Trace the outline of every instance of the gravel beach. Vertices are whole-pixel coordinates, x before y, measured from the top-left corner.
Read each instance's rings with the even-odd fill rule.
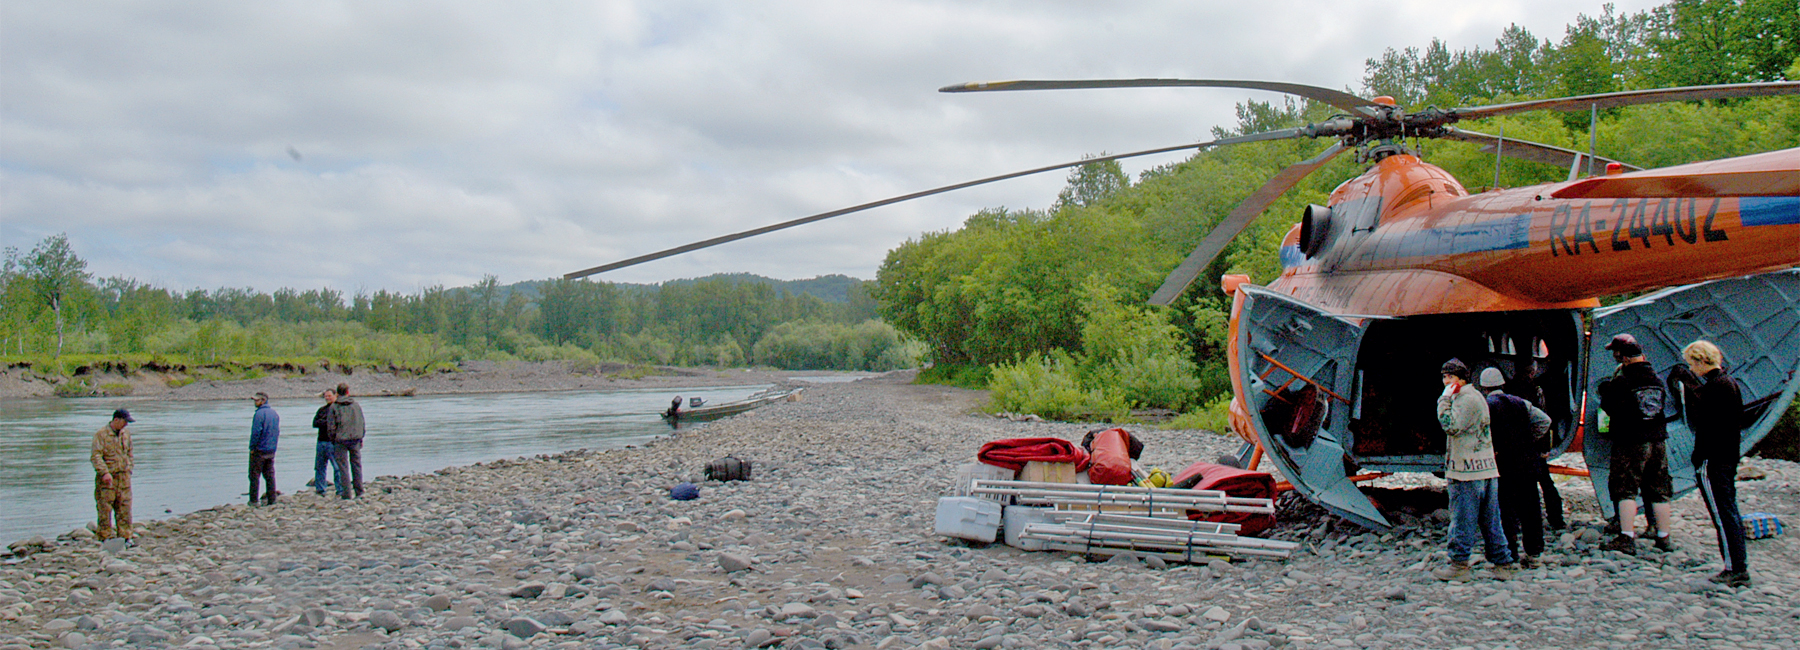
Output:
[[[645,446],[501,461],[410,476],[377,478],[360,501],[292,494],[274,507],[227,506],[140,525],[140,545],[114,554],[80,533],[45,541],[38,551],[0,566],[0,647],[343,648],[1159,648],[1800,648],[1800,532],[1749,542],[1754,585],[1733,591],[1706,581],[1720,566],[1704,507],[1692,494],[1676,503],[1678,551],[1660,554],[1644,544],[1637,557],[1598,550],[1597,506],[1585,480],[1561,483],[1574,528],[1551,536],[1550,565],[1501,582],[1479,567],[1472,583],[1443,583],[1428,574],[1445,559],[1441,493],[1420,489],[1431,477],[1386,480],[1393,531],[1365,530],[1287,495],[1273,537],[1304,543],[1292,559],[1167,565],[1124,558],[1092,563],[1076,555],[967,544],[933,535],[935,504],[982,442],[1000,438],[1054,436],[1077,440],[1095,425],[1020,422],[974,413],[985,393],[912,384],[904,371],[852,382],[813,384],[801,399],[692,428]],[[1749,458],[1739,488],[1743,511],[1775,513],[1791,526],[1800,525],[1800,464]],[[1142,463],[1174,470],[1236,450],[1236,439],[1205,432],[1136,430],[1147,445]],[[754,461],[753,481],[725,483],[699,480],[707,461],[729,454]],[[700,483],[699,499],[671,501],[668,488],[681,480]],[[231,398],[267,387],[213,386]],[[333,380],[310,376],[293,388],[302,393]]]

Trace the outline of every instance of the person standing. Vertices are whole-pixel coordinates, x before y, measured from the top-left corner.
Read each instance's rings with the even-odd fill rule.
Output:
[[[1635,555],[1637,499],[1640,494],[1649,507],[1649,528],[1655,531],[1654,544],[1659,551],[1673,551],[1671,497],[1673,492],[1665,451],[1666,430],[1663,412],[1668,402],[1666,389],[1645,357],[1640,346],[1630,334],[1619,334],[1605,346],[1620,365],[1616,373],[1598,384],[1600,406],[1611,423],[1600,433],[1612,443],[1610,456],[1609,497],[1617,506],[1619,534],[1601,548]]]
[[[122,408],[114,411],[110,422],[95,433],[92,442],[90,459],[96,474],[95,496],[98,516],[97,537],[102,542],[117,537],[126,540],[127,545],[134,545],[131,523],[131,479],[134,463],[132,437],[127,425],[135,421],[127,410]]]
[[[1452,517],[1449,538],[1449,565],[1433,570],[1433,576],[1446,581],[1465,581],[1471,576],[1469,557],[1478,534],[1483,539],[1486,559],[1492,564],[1493,577],[1503,580],[1511,578],[1516,567],[1502,527],[1498,486],[1499,471],[1496,464],[1490,430],[1490,417],[1486,400],[1469,382],[1469,369],[1462,361],[1453,358],[1442,365],[1441,376],[1445,389],[1437,403],[1438,420],[1448,437],[1445,474],[1449,504]]]
[[[336,492],[341,499],[352,499],[352,487],[356,498],[363,497],[362,457],[361,452],[365,432],[362,407],[350,397],[348,383],[339,383],[336,392],[336,400],[331,406],[327,415],[327,426],[333,436],[335,461],[338,465],[336,477],[337,483]]]
[[[253,398],[254,408],[249,446],[249,504],[253,506],[258,504],[259,482],[265,484],[266,494],[260,502],[266,506],[272,506],[278,501],[274,467],[279,435],[279,415],[268,403],[269,397],[265,392],[256,392]]]
[[[1505,380],[1501,369],[1489,367],[1481,372],[1478,384],[1486,399],[1497,467],[1499,472],[1499,490],[1502,519],[1509,547],[1521,567],[1527,569],[1535,568],[1544,550],[1543,518],[1539,503],[1538,478],[1547,472],[1543,455],[1552,421],[1548,415],[1524,399],[1502,392]],[[1521,543],[1524,554],[1519,554]]]
[[[329,411],[336,399],[335,390],[327,389],[318,395],[325,400],[315,413],[312,426],[318,430],[315,452],[314,474],[311,485],[317,495],[323,496],[330,480],[327,473],[327,467],[337,468],[334,442],[328,424]]]
[[[1690,370],[1702,380],[1686,410],[1687,423],[1695,438],[1695,452],[1693,458],[1697,484],[1714,523],[1725,568],[1709,580],[1735,587],[1748,586],[1751,582],[1746,561],[1745,539],[1742,522],[1736,502],[1735,479],[1741,453],[1741,430],[1743,426],[1743,402],[1739,385],[1722,369],[1723,353],[1714,343],[1698,339],[1684,348],[1683,355]]]

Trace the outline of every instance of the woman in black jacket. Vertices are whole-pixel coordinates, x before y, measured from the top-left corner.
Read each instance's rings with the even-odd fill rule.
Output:
[[[1735,477],[1740,458],[1743,403],[1738,385],[1722,368],[1722,351],[1710,341],[1698,340],[1684,347],[1683,354],[1689,368],[1701,381],[1686,409],[1687,423],[1695,438],[1694,464],[1697,482],[1717,531],[1724,569],[1710,580],[1733,587],[1747,586],[1751,582],[1746,563],[1745,538],[1735,496]]]

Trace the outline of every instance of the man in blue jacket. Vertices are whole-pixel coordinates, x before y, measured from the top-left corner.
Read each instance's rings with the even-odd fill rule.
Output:
[[[269,398],[266,393],[256,392],[253,398],[256,410],[253,416],[249,446],[249,504],[253,506],[259,502],[259,481],[266,484],[266,493],[260,502],[264,505],[274,505],[277,501],[277,491],[274,470],[274,463],[279,437],[279,417],[276,411],[268,405]]]

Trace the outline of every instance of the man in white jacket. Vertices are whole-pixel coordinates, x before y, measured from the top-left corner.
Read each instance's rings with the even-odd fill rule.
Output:
[[[1486,559],[1493,564],[1493,577],[1504,580],[1511,578],[1516,568],[1503,528],[1500,506],[1497,466],[1492,443],[1488,406],[1485,396],[1469,383],[1470,371],[1465,363],[1452,358],[1442,366],[1441,374],[1445,389],[1437,404],[1438,420],[1448,437],[1445,474],[1449,504],[1452,517],[1449,539],[1449,565],[1433,570],[1433,575],[1442,580],[1466,581],[1471,575],[1469,558],[1478,534],[1484,542]]]

